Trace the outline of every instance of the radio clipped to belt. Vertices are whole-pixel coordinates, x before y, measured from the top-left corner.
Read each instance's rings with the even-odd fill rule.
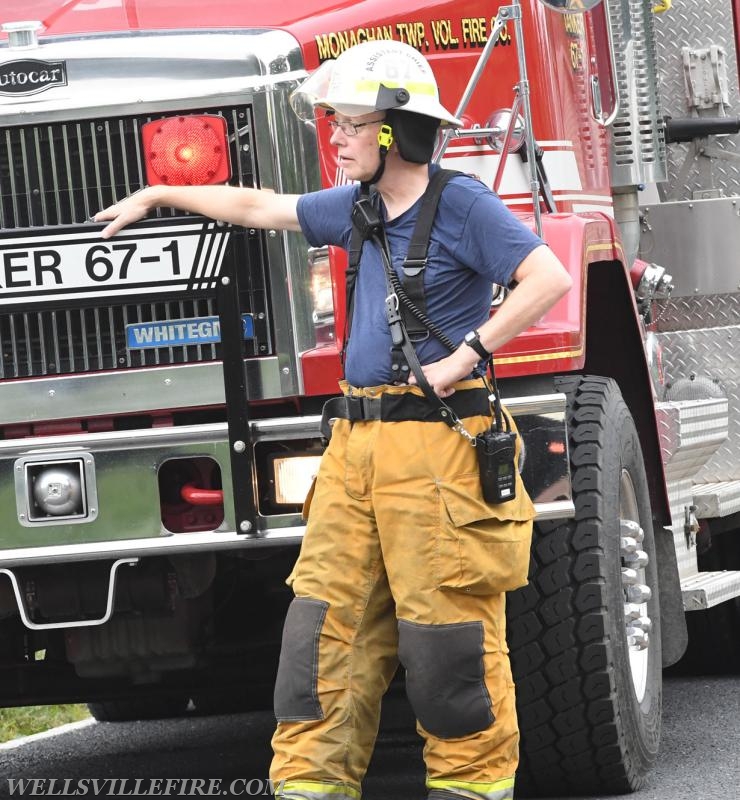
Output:
[[[488,504],[506,503],[516,497],[515,435],[503,413],[496,381],[492,353],[489,357],[487,365],[490,371],[489,398],[493,408],[492,427],[475,436],[469,433],[454,410],[435,393],[425,377],[412,342],[417,341],[419,324],[438,339],[453,353],[458,347],[429,319],[408,294],[423,296],[423,270],[414,270],[411,292],[407,292],[401,284],[393,266],[386,234],[380,215],[368,196],[363,196],[355,204],[352,211],[352,220],[355,237],[353,244],[355,275],[358,263],[362,241],[373,240],[379,248],[386,275],[387,292],[385,307],[394,353],[403,355],[406,364],[396,370],[399,378],[406,379],[410,370],[427,399],[438,408],[439,418],[464,437],[476,448],[483,497]],[[424,197],[411,243],[415,248],[413,264],[425,263],[432,223],[444,184],[457,173],[439,169],[432,177]],[[414,339],[409,334],[408,325],[413,319]],[[351,311],[353,298],[349,296],[347,307]],[[478,371],[486,381],[486,374],[484,369]]]
[[[508,419],[503,416],[494,370],[493,356],[489,355],[489,365],[492,387],[491,399],[494,411],[491,428],[477,435],[474,440],[479,468],[482,493],[486,502],[492,504],[506,502],[515,498],[516,494],[515,455],[516,435],[513,431],[504,429],[504,420],[508,428]]]

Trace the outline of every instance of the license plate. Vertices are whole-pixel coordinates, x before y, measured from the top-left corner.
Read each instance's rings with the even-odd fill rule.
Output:
[[[169,320],[161,322],[135,323],[126,326],[127,345],[128,349],[150,349],[167,347],[210,344],[221,342],[219,316],[210,316]],[[252,315],[244,313],[241,317],[243,339],[250,339],[254,337],[254,323]]]
[[[0,244],[0,305],[54,302],[64,299],[77,300],[130,295],[164,294],[168,296],[216,289],[230,232],[212,222],[192,222],[176,224],[167,223],[147,222],[126,229],[109,240],[100,239],[99,232],[103,227],[74,227],[56,228],[53,235],[33,236],[27,231],[4,231]]]

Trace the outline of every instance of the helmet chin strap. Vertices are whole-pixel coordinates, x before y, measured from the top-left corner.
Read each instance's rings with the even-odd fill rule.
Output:
[[[369,191],[369,186],[377,183],[382,177],[384,173],[386,164],[386,158],[389,150],[393,143],[394,139],[391,125],[385,124],[382,125],[378,134],[378,140],[380,160],[380,164],[372,177],[365,181],[361,181],[361,192],[366,195]]]

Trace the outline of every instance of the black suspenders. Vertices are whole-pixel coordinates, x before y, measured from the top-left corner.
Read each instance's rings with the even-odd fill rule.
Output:
[[[403,288],[410,301],[425,315],[427,310],[424,288],[424,277],[432,228],[443,189],[450,179],[460,173],[456,171],[440,169],[434,173],[423,196],[420,210],[410,242],[407,255],[403,263]],[[412,314],[406,304],[402,304],[403,318],[411,341],[419,341],[429,337],[429,327]]]
[[[433,174],[422,198],[421,206],[403,265],[402,290],[399,294],[403,320],[411,342],[423,341],[432,332],[451,349],[456,348],[433,324],[426,316],[426,302],[424,288],[424,273],[426,268],[429,244],[432,228],[443,189],[449,180],[460,173],[452,170],[439,169]],[[362,231],[353,224],[348,255],[348,267],[346,273],[346,313],[342,360],[343,366],[352,319],[354,304],[354,293],[364,240]],[[365,190],[364,197],[369,196]]]

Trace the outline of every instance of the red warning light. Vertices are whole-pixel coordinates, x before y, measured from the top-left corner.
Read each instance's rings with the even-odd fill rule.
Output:
[[[143,124],[141,129],[146,169],[146,180],[149,185],[163,184],[172,185],[202,185],[223,183],[229,180],[231,173],[226,122],[222,117],[213,115],[174,116]]]

